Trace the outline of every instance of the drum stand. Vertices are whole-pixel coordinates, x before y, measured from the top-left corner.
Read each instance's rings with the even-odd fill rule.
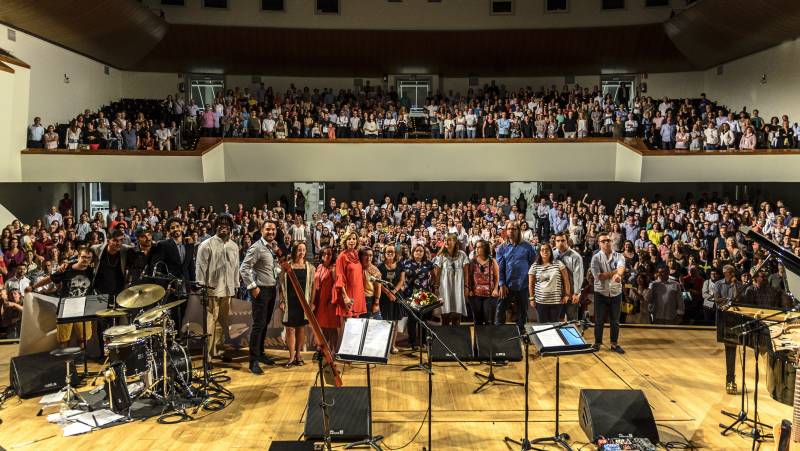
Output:
[[[162,351],[163,355],[161,376],[146,391],[151,391],[156,385],[163,384],[163,395],[153,392],[157,399],[164,403],[161,415],[157,421],[168,424],[180,422],[193,419],[186,411],[185,406],[179,402],[177,395],[180,389],[185,390],[190,397],[194,396],[193,391],[175,366],[169,355],[170,348],[168,346],[167,333],[168,329],[173,331],[173,323],[170,317],[165,312],[163,315],[163,328],[161,336]],[[175,371],[177,381],[169,377],[169,368],[172,367]],[[171,417],[177,417],[177,420],[166,420]],[[155,364],[155,358],[151,361]]]

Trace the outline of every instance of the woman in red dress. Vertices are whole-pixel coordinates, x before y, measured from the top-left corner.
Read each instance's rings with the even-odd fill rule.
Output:
[[[316,268],[314,285],[316,289],[316,293],[314,293],[314,312],[323,334],[330,348],[334,350],[338,348],[338,329],[340,325],[340,320],[336,313],[336,308],[332,301],[335,276],[333,253],[333,248],[325,246],[320,250],[320,264]],[[317,343],[318,348],[321,343]]]
[[[343,318],[352,317],[357,318],[367,313],[364,286],[363,268],[360,262],[357,248],[358,242],[358,235],[354,232],[346,232],[342,238],[342,251],[337,258],[335,268],[335,277],[333,301],[336,306],[336,313],[338,317]]]

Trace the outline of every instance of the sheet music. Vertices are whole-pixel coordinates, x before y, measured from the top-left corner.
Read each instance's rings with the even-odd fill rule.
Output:
[[[392,325],[391,321],[375,320],[369,320],[366,335],[364,339],[364,344],[361,353],[362,356],[371,357],[385,358],[389,341],[391,337]]]
[[[92,427],[86,424],[78,422],[74,422],[67,425],[63,428],[63,435],[64,437],[77,435],[93,431],[92,430]]]
[[[71,318],[80,317],[84,316],[85,307],[86,303],[86,297],[78,297],[74,298],[65,298],[61,301],[63,305],[61,313],[61,318]]]
[[[565,344],[561,336],[556,329],[552,329],[536,334],[536,336],[541,343],[543,348],[556,347],[560,347],[565,345]],[[548,324],[535,324],[530,326],[534,331],[538,331],[546,329],[553,327]]]
[[[71,419],[90,425],[93,427],[100,427],[119,420],[123,418],[123,416],[115,413],[107,409],[104,409],[91,412],[85,412],[72,418]]]
[[[364,329],[368,320],[359,318],[350,318],[345,322],[345,326],[338,354],[345,355],[355,356],[359,355],[361,341]]]

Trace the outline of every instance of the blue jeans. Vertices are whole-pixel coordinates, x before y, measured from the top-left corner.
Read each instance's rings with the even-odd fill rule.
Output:
[[[468,140],[469,139],[475,139],[476,137],[476,129],[473,128],[473,129],[468,128],[466,131]]]
[[[611,333],[610,340],[612,344],[617,344],[619,333],[619,323],[620,319],[622,294],[616,296],[610,297],[605,296],[599,293],[595,292],[594,298],[595,310],[595,343],[601,344],[603,340],[603,335],[606,313],[608,313]]]
[[[498,301],[496,314],[495,317],[495,325],[505,324],[506,312],[512,303],[516,303],[517,313],[517,318],[516,323],[520,331],[524,331],[524,326],[527,320],[528,290],[527,287],[521,290],[514,290],[510,289],[507,297],[502,298]]]

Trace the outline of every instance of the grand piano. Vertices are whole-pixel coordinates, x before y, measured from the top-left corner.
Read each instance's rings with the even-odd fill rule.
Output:
[[[787,405],[793,405],[796,368],[794,364],[797,350],[800,345],[800,311],[786,311],[742,304],[737,304],[727,309],[718,311],[717,330],[717,342],[742,344],[750,348],[758,347],[759,351],[767,355],[767,387],[772,398]],[[794,295],[800,287],[800,258],[770,240],[763,235],[752,230],[741,227],[747,239],[756,242],[768,253],[770,258],[783,267],[783,278],[786,290],[794,305],[798,305]],[[751,331],[744,340],[740,339],[740,334],[745,328]],[[788,319],[788,323],[780,324]]]

